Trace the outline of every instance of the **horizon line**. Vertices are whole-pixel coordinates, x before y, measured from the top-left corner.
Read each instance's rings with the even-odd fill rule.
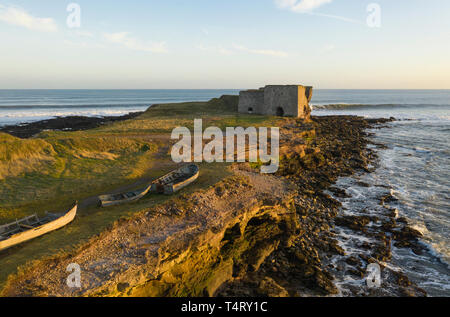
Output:
[[[74,90],[72,91],[81,90],[112,90],[110,91],[119,90],[139,90],[143,91],[148,90],[239,90],[256,89],[254,88],[0,88],[0,91],[15,90],[19,91],[22,90]],[[379,90],[391,91],[398,90],[414,90],[421,91],[428,90],[432,91],[443,90],[450,90],[450,88],[315,88],[312,86],[314,90],[370,90],[374,91]]]

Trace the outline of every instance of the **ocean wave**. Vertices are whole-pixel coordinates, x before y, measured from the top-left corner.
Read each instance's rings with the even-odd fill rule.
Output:
[[[10,125],[22,123],[27,123],[59,117],[76,116],[98,117],[111,116],[118,116],[125,115],[132,112],[137,112],[146,110],[149,107],[134,107],[132,108],[115,108],[111,109],[107,108],[89,109],[62,109],[50,111],[46,111],[42,109],[37,111],[14,111],[7,113],[2,113],[0,110],[0,128],[6,125]]]
[[[148,103],[134,104],[124,104],[120,103],[114,104],[108,103],[106,104],[78,104],[58,105],[54,104],[44,105],[0,105],[0,111],[5,110],[20,110],[43,109],[71,109],[78,108],[82,109],[89,108],[122,108],[145,107],[149,107],[152,105]]]
[[[366,104],[354,103],[356,104],[348,103],[336,103],[332,104],[311,104],[312,110],[335,110],[358,109],[387,109],[410,108],[415,108],[413,109],[420,108],[450,108],[450,104]]]

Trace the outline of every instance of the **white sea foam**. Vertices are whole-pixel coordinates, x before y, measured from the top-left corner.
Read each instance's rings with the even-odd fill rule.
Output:
[[[10,111],[6,113],[4,110],[0,110],[0,126],[5,125],[29,122],[50,119],[55,117],[76,116],[101,117],[106,116],[120,116],[132,112],[145,111],[148,107],[137,107],[135,108],[114,108],[110,109],[106,108],[94,108],[90,109],[80,108],[59,109],[58,111],[41,109],[33,111]]]
[[[389,149],[378,150],[380,163],[376,171],[363,177],[365,182],[371,185],[382,184],[393,189],[389,191],[399,201],[388,203],[389,207],[394,208],[398,217],[407,217],[411,226],[423,234],[423,238],[421,242],[428,251],[419,256],[410,250],[392,247],[393,260],[388,264],[394,269],[406,272],[409,277],[432,296],[443,295],[450,296],[450,236],[450,210],[448,202],[448,194],[450,190],[450,171],[446,167],[450,165],[449,147],[450,143],[450,112],[448,108],[438,109],[429,108],[424,110],[419,107],[404,110],[394,109],[388,112],[374,108],[359,109],[355,107],[350,110],[328,110],[312,111],[317,115],[341,114],[362,115],[368,117],[393,117],[407,119],[415,118],[415,120],[396,121],[387,125],[391,128],[370,130],[375,133],[374,141],[385,144]],[[375,214],[379,207],[377,197],[372,188],[359,187],[356,182],[359,176],[339,179],[336,184],[354,197],[348,198],[338,198],[346,209],[342,214],[358,215],[362,209]],[[358,238],[352,237],[345,231],[337,230],[344,249],[355,253],[356,245],[351,245]],[[347,283],[342,282],[341,287]]]

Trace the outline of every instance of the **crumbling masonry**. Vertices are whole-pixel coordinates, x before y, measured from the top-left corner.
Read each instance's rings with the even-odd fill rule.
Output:
[[[238,109],[239,113],[248,113],[268,115],[279,116],[287,116],[303,118],[309,117],[311,111],[309,105],[312,95],[313,88],[309,86],[295,85],[269,85],[258,90],[253,90],[241,91],[239,97],[239,104]]]

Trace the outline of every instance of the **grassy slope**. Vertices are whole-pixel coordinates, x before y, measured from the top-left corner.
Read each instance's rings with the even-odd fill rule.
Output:
[[[72,202],[101,194],[122,186],[133,183],[142,178],[155,178],[174,168],[170,156],[169,140],[172,129],[178,126],[192,127],[194,118],[202,118],[204,126],[217,126],[223,128],[227,126],[275,126],[277,119],[264,116],[237,115],[235,106],[217,99],[207,102],[156,105],[137,118],[108,125],[92,130],[76,132],[44,132],[32,139],[23,140],[0,133],[0,224],[34,213],[42,213],[46,210],[60,212],[69,207]],[[104,209],[93,207],[81,208],[74,222],[60,230],[0,253],[0,287],[8,275],[15,272],[18,266],[54,253],[67,251],[106,229],[120,218],[145,210],[154,205],[175,198],[157,195],[146,197],[136,203]],[[230,174],[227,170],[214,164],[201,164],[201,175],[196,183],[177,195],[211,186]]]

